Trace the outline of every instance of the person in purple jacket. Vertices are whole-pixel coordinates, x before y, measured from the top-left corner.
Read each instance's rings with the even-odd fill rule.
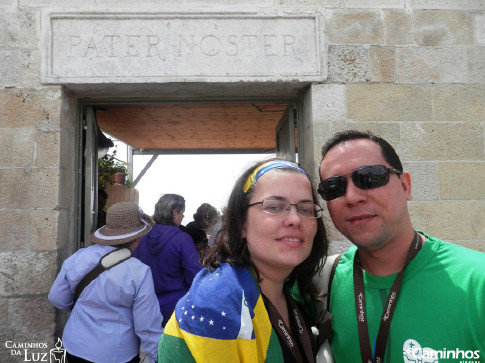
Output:
[[[185,206],[185,201],[182,196],[175,194],[163,194],[156,204],[153,218],[156,223],[148,234],[143,237],[138,247],[133,251],[133,255],[151,268],[153,277],[155,290],[160,306],[161,312],[164,318],[163,325],[168,321],[173,312],[177,302],[189,289],[195,276],[202,268],[199,259],[199,254],[190,235],[178,229],[184,216]]]

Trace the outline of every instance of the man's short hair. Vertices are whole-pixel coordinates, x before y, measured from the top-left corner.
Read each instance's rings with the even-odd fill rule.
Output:
[[[400,159],[395,150],[387,141],[369,131],[345,130],[337,133],[323,145],[321,152],[322,156],[322,162],[328,152],[335,146],[350,140],[365,139],[371,140],[380,146],[382,155],[386,161],[392,167],[397,169],[402,172],[403,168]]]

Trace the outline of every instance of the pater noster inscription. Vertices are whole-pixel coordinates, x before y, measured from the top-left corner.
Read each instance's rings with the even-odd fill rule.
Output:
[[[319,41],[317,21],[312,17],[279,18],[275,17],[178,17],[170,18],[161,16],[141,17],[108,15],[95,17],[69,16],[51,16],[50,21],[50,53],[47,76],[59,79],[84,78],[98,79],[118,77],[146,77],[150,78],[177,77],[250,77],[255,76],[271,78],[278,77],[318,76],[321,72],[321,63],[319,55]]]

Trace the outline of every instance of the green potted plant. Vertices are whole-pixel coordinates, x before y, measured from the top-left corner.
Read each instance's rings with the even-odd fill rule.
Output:
[[[126,177],[128,174],[127,164],[121,161],[116,158],[116,150],[114,150],[112,154],[108,154],[99,159],[98,160],[98,188],[105,189],[106,185],[110,184],[111,185],[115,183],[130,186],[126,181]],[[117,178],[120,178],[116,180],[115,179],[116,174],[118,174]]]
[[[123,185],[125,185],[126,175],[127,177],[128,172],[126,166],[122,164],[118,163],[119,164],[115,164],[115,167],[116,171],[114,175],[114,179],[115,183]]]

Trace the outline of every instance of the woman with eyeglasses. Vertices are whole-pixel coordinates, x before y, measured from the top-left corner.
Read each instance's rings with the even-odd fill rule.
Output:
[[[177,304],[174,313],[167,324],[159,345],[159,362],[314,362],[315,345],[311,329],[315,318],[315,302],[323,298],[312,282],[312,276],[320,269],[327,252],[328,242],[316,195],[311,180],[305,171],[293,162],[279,158],[275,158],[258,163],[245,171],[236,183],[229,199],[222,226],[214,245],[206,254],[203,263],[206,268],[197,275],[189,291]]]

